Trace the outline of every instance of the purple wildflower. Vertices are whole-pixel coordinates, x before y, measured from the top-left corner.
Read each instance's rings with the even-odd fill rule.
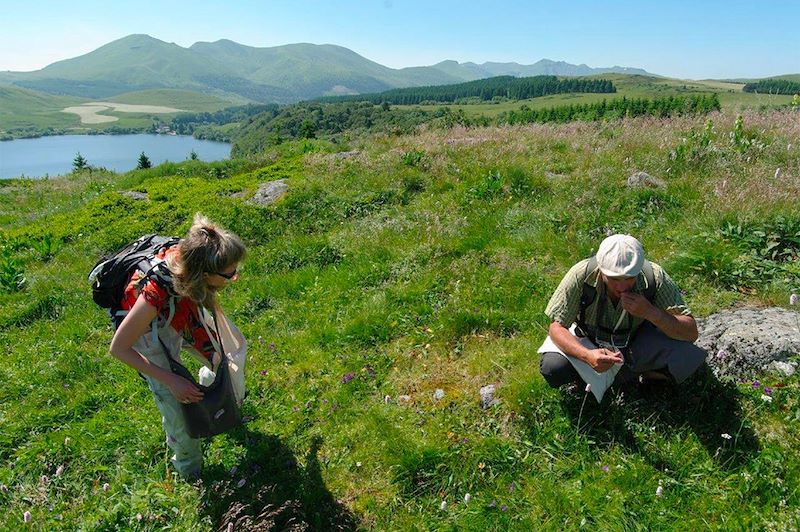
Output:
[[[765,395],[771,396],[773,391],[770,387],[766,386],[765,386],[763,390]]]
[[[262,369],[260,373],[262,376],[266,376],[268,373],[266,369]]]
[[[609,467],[608,465],[604,465],[603,467],[602,465],[602,470],[605,472],[609,472]]]
[[[496,506],[496,500],[492,500],[489,505],[489,508],[495,508]]]
[[[756,380],[752,382],[752,387],[755,388],[760,388],[760,382],[757,380]]]
[[[355,373],[349,372],[343,376],[341,380],[342,384],[346,384],[353,380],[354,376],[355,378]]]
[[[505,504],[503,504],[501,508],[501,511],[506,512],[508,510],[508,506]]]
[[[516,486],[515,482],[512,481],[509,486],[509,491],[513,492],[516,490]]]

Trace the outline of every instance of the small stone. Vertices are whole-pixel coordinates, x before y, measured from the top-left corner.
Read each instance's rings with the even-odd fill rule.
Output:
[[[260,185],[254,196],[247,201],[247,203],[260,206],[267,206],[273,204],[287,194],[290,189],[284,180],[276,180]]]
[[[149,199],[148,194],[137,191],[126,191],[121,193],[122,195],[134,200],[139,201],[144,201]]]
[[[495,391],[496,393],[496,388],[494,384],[490,384],[480,388],[480,392],[481,406],[483,409],[487,409],[499,403],[500,401],[494,397]]]
[[[776,374],[783,377],[791,377],[796,371],[796,365],[792,363],[788,362],[780,361],[772,361],[767,368],[770,373]]]
[[[628,187],[635,188],[657,188],[662,189],[668,187],[665,181],[641,171],[637,171],[627,178],[627,183]]]
[[[775,172],[774,177],[776,179],[780,179],[781,177],[781,169],[779,168],[777,168]]]
[[[445,397],[445,393],[443,389],[436,389],[433,395],[433,398],[438,401],[444,398]]]

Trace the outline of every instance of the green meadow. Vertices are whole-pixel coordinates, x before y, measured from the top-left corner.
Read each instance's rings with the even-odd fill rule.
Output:
[[[705,372],[675,390],[628,387],[610,392],[600,405],[580,391],[554,391],[540,378],[536,350],[546,333],[545,303],[569,266],[590,254],[609,230],[634,234],[686,292],[686,300],[698,318],[734,306],[788,306],[789,294],[800,291],[800,165],[800,121],[796,110],[745,111],[741,119],[728,106],[704,117],[638,118],[609,122],[450,129],[423,128],[414,134],[358,137],[335,144],[322,140],[290,141],[247,159],[210,163],[188,161],[119,175],[88,171],[47,180],[0,180],[0,380],[0,530],[225,530],[393,530],[750,530],[792,530],[800,526],[800,399],[797,377],[751,376],[760,382],[726,380]],[[92,302],[86,276],[98,257],[145,233],[183,234],[198,210],[241,236],[250,248],[239,279],[221,293],[221,303],[248,339],[246,424],[206,442],[203,479],[192,484],[179,481],[170,469],[159,417],[149,391],[136,373],[107,354],[111,331],[106,316]],[[284,178],[291,191],[274,205],[259,207],[245,202],[261,183]],[[645,171],[666,181],[665,189],[628,189],[626,179],[634,171]],[[478,390],[494,383],[498,404],[482,409]],[[149,200],[137,201],[121,193],[132,190],[148,193]],[[766,401],[762,385],[774,390]]]

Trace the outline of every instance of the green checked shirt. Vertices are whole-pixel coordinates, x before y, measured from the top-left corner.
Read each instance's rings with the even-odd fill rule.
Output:
[[[601,326],[610,330],[630,330],[632,334],[642,323],[643,319],[629,315],[619,302],[615,304],[607,297],[605,285],[600,279],[599,267],[587,275],[586,268],[589,259],[585,259],[573,266],[564,277],[552,296],[544,313],[551,319],[568,328],[577,321],[584,281],[597,289],[597,294],[593,302],[587,307],[585,319],[588,327],[595,330],[596,338],[589,339],[611,342],[610,334],[597,330],[598,320],[598,310],[601,304],[605,304]],[[659,265],[651,262],[656,286],[654,305],[672,314],[690,315],[691,313],[675,283]],[[637,278],[634,291],[643,295],[647,282],[644,274],[640,273]],[[629,334],[625,333],[620,336],[615,335],[614,340],[620,348],[626,345],[630,339]]]

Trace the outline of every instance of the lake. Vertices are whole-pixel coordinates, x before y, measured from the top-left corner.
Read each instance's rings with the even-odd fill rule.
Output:
[[[144,152],[154,166],[166,161],[179,162],[188,159],[193,149],[202,161],[213,161],[229,158],[231,145],[227,143],[196,139],[190,136],[136,134],[132,135],[74,135],[42,137],[33,139],[19,139],[0,142],[0,180],[23,176],[37,178],[64,174],[72,171],[72,162],[78,152],[87,160],[89,165],[122,172],[136,168],[140,153]]]

